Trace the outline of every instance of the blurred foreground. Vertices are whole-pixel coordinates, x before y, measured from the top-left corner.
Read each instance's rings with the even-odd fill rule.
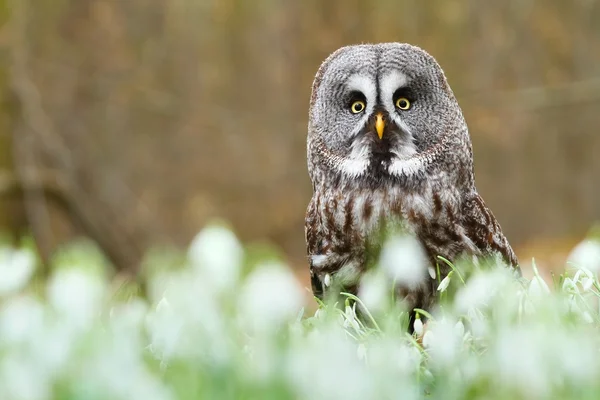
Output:
[[[324,305],[312,316],[302,315],[305,293],[290,271],[272,255],[253,259],[228,229],[212,225],[196,236],[185,256],[158,252],[147,260],[148,298],[136,296],[134,287],[107,282],[103,257],[90,246],[78,244],[55,259],[52,277],[46,282],[33,278],[37,258],[30,249],[0,248],[0,354],[0,398],[7,400],[92,399],[196,400],[201,399],[432,399],[592,399],[600,397],[600,315],[598,311],[600,255],[600,240],[593,239],[579,245],[572,253],[574,264],[567,275],[555,278],[552,289],[536,274],[530,279],[517,280],[505,269],[480,270],[469,266],[456,266],[453,276],[440,282],[441,305],[424,328],[421,318],[415,322],[416,337],[407,335],[407,314],[392,302],[389,280],[381,271],[370,274],[360,286],[360,299],[352,307],[343,297],[339,307]],[[357,306],[367,313],[365,322],[356,318]]]

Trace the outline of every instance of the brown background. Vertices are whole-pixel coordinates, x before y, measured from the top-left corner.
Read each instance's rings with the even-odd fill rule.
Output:
[[[478,188],[500,221],[522,261],[534,254],[543,265],[560,265],[565,251],[584,235],[594,221],[600,219],[600,1],[589,0],[429,1],[213,0],[0,0],[0,17],[7,22],[1,32],[0,109],[0,224],[15,234],[32,231],[44,256],[73,235],[85,234],[95,239],[119,267],[135,269],[144,250],[151,244],[185,245],[210,218],[221,217],[231,222],[243,240],[271,240],[283,249],[294,265],[303,266],[303,217],[311,192],[306,169],[305,146],[308,101],[312,79],[321,61],[339,46],[362,42],[399,41],[420,45],[436,57],[444,69],[464,111],[473,140]]]

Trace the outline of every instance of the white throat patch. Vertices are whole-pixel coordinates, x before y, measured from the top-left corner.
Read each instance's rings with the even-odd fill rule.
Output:
[[[352,142],[350,155],[342,160],[342,161],[338,166],[339,171],[351,178],[355,178],[365,173],[370,163],[370,157],[371,153],[366,138],[357,138]]]

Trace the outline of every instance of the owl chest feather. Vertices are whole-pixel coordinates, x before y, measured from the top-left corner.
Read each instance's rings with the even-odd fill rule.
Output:
[[[345,267],[354,273],[363,272],[369,255],[367,250],[373,246],[377,247],[382,244],[382,233],[393,231],[400,229],[419,238],[426,249],[427,253],[436,251],[447,256],[448,250],[437,248],[436,241],[463,243],[465,238],[457,221],[460,198],[457,190],[436,190],[436,186],[428,183],[418,191],[409,191],[402,188],[388,187],[377,189],[353,188],[349,190],[316,190],[307,214],[306,228],[308,249],[311,265],[316,270],[335,272]]]

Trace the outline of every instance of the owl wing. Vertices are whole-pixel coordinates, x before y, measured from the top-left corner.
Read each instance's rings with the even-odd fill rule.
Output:
[[[323,299],[323,285],[316,273],[313,263],[313,255],[322,254],[322,240],[319,238],[322,236],[321,219],[317,211],[317,208],[315,204],[316,198],[313,196],[307,208],[305,219],[305,238],[307,246],[307,256],[309,265],[312,291],[314,295],[320,299]]]
[[[505,263],[520,271],[517,258],[507,239],[503,233],[499,224],[492,212],[485,204],[482,198],[476,191],[468,196],[463,204],[462,225],[468,238],[470,238],[474,244],[483,255],[490,255],[499,254]]]
[[[325,289],[323,280],[327,274],[331,277],[343,270],[351,259],[351,255],[348,251],[348,243],[344,240],[340,241],[340,239],[349,239],[342,236],[342,238],[338,237],[341,233],[336,231],[332,228],[331,212],[327,213],[328,209],[321,210],[320,205],[321,198],[316,192],[308,206],[305,219],[305,236],[307,247],[307,255],[310,271],[311,284],[313,293],[318,299],[323,299]],[[322,215],[323,210],[327,216]]]

